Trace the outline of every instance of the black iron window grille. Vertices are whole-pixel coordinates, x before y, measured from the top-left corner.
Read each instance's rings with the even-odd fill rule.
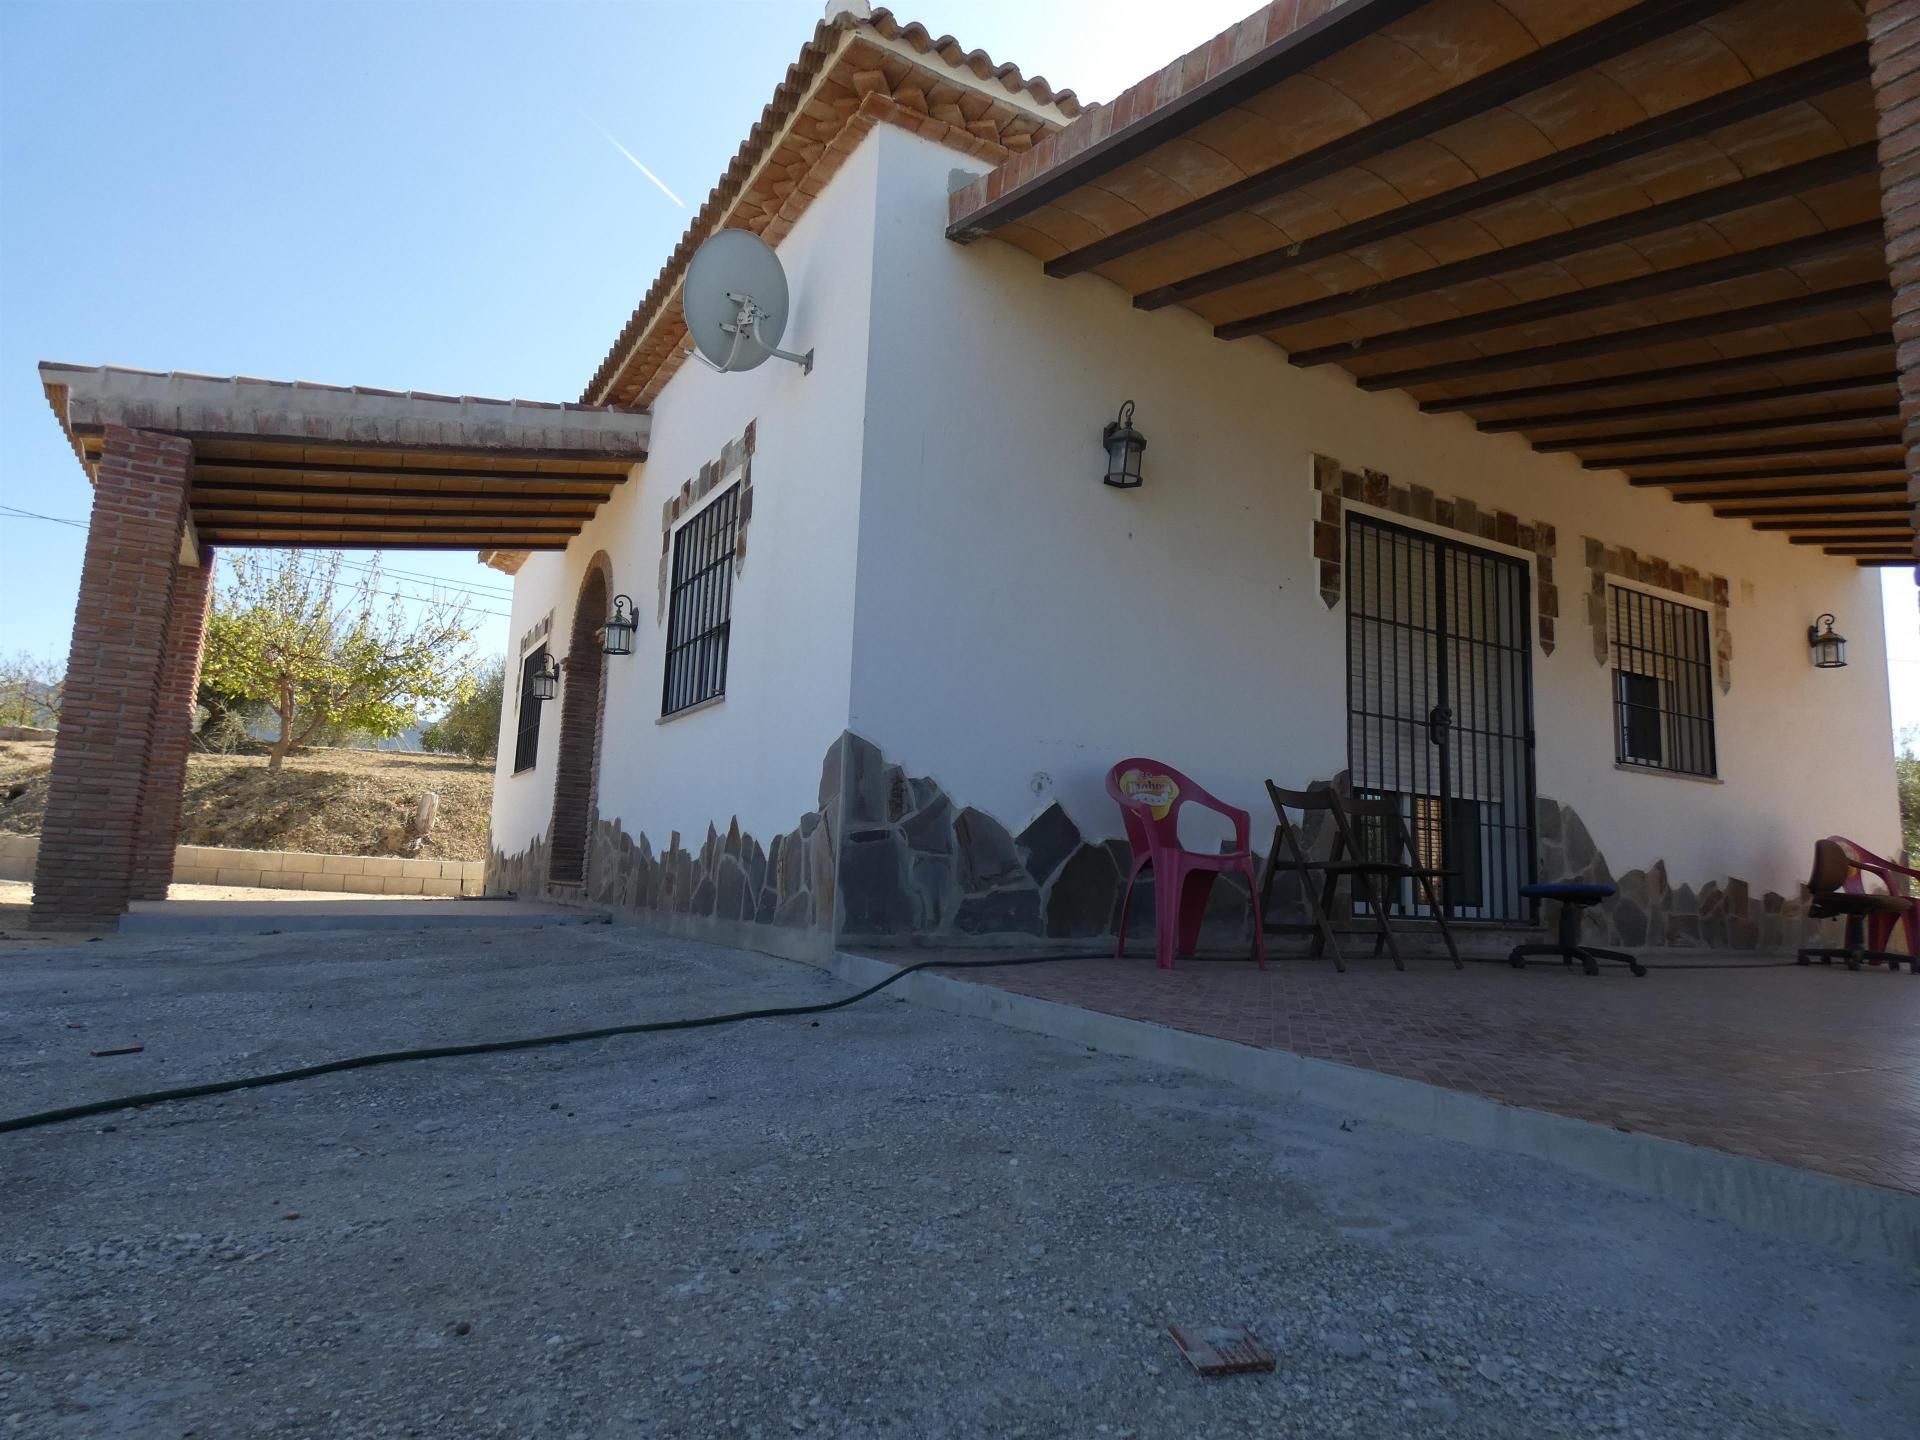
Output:
[[[542,704],[534,695],[533,676],[545,667],[549,648],[542,644],[523,658],[519,684],[518,710],[513,774],[519,774],[536,766]]]
[[[732,586],[740,485],[735,483],[684,524],[674,535],[662,712],[663,717],[721,697],[725,692],[730,636]]]
[[[1707,611],[1620,585],[1609,586],[1609,626],[1614,665],[1616,760],[1622,765],[1709,778],[1717,775],[1712,683],[1713,675],[1711,631]]]

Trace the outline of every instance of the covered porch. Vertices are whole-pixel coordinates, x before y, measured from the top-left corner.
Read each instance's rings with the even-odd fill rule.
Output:
[[[1224,341],[1278,345],[1294,367],[1341,366],[1367,391],[1405,392],[1430,416],[1464,416],[1483,433],[1522,435],[1536,452],[1572,454],[1580,465],[1862,567],[1913,563],[1907,398],[1920,393],[1920,349],[1907,343],[1920,283],[1915,149],[1920,146],[1920,2],[1832,0],[1600,0],[1577,4],[1490,3],[1486,0],[1280,0],[950,196],[948,238],[966,244],[992,237],[1031,253],[1053,278],[1098,275],[1125,290],[1139,310],[1185,307]],[[1338,535],[1327,535],[1323,563],[1338,565]]]
[[[40,368],[44,391],[93,486],[94,494],[44,827],[35,870],[31,922],[42,929],[111,929],[133,901],[161,901],[168,892],[216,547],[536,551],[563,548],[647,455],[649,415],[617,407],[502,400],[47,363]]]

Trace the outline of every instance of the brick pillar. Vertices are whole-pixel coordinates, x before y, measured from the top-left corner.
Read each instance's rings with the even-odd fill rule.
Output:
[[[132,899],[165,899],[172,878],[179,817],[194,714],[203,641],[212,594],[213,551],[202,546],[196,565],[176,565],[148,766],[135,840]]]
[[[1920,503],[1920,405],[1920,0],[1869,0],[1866,6],[1873,88],[1875,93],[1886,252],[1893,294],[1892,312],[1900,385],[1910,498]]]
[[[192,455],[190,442],[164,434],[108,427],[99,464],[35,880],[31,922],[35,928],[72,929],[111,928],[125,910],[133,892],[135,841],[148,769]]]

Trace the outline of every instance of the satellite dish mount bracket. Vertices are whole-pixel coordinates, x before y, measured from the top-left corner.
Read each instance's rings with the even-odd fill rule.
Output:
[[[695,351],[696,358],[719,373],[731,373],[744,335],[749,338],[770,356],[800,364],[804,374],[810,374],[813,367],[814,349],[801,354],[780,350],[765,339],[761,331],[761,323],[765,313],[749,293],[726,291],[726,298],[738,307],[736,318],[732,323],[722,324],[720,328],[733,337],[723,363],[715,364]]]

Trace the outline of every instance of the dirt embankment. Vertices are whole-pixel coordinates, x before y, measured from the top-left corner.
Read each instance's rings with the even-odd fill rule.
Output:
[[[450,757],[360,750],[316,750],[290,756],[280,773],[269,772],[265,756],[190,756],[178,839],[185,844],[346,854],[379,853],[381,832],[410,811],[425,790],[441,796],[435,828],[421,855],[448,860],[485,859],[493,769]],[[52,752],[49,742],[0,740],[0,831],[33,834],[42,829]]]

